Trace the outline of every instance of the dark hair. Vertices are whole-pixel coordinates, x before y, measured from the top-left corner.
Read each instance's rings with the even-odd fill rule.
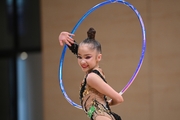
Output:
[[[95,36],[96,32],[94,28],[89,28],[89,31],[88,29],[87,34],[88,38],[84,40],[80,43],[80,45],[83,44],[91,44],[91,48],[94,49],[95,49],[100,53],[102,53],[101,46],[101,45],[96,39],[95,41]]]

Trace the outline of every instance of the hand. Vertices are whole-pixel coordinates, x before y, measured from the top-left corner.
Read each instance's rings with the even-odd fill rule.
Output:
[[[68,46],[72,46],[70,45],[74,43],[74,38],[73,40],[72,36],[76,36],[75,35],[68,32],[61,32],[59,36],[59,42],[62,47],[65,42]]]

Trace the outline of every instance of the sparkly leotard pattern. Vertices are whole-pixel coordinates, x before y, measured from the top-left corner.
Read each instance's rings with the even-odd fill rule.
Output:
[[[91,120],[95,120],[97,116],[105,116],[111,119],[112,120],[121,120],[120,116],[112,112],[111,111],[109,106],[107,100],[106,96],[98,92],[98,91],[91,87],[87,84],[86,83],[86,79],[88,75],[89,74],[87,74],[84,79],[81,85],[80,94],[80,98],[82,107],[85,112]],[[100,73],[98,70],[92,70],[91,72],[95,73],[96,74],[101,77],[104,82],[106,82],[104,78]]]

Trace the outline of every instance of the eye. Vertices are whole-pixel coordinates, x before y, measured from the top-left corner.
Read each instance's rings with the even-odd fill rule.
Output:
[[[78,59],[82,59],[82,57],[81,56],[77,56]]]
[[[85,59],[90,59],[92,57],[90,56],[86,56]]]

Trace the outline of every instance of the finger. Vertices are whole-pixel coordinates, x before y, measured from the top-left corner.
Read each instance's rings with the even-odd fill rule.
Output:
[[[67,41],[71,43],[74,43],[74,39],[70,37],[66,39],[68,40]]]
[[[75,34],[70,33],[67,35],[71,36],[75,36]]]
[[[67,40],[72,43],[74,43],[74,39],[70,37],[67,39]]]
[[[70,46],[72,45],[68,42],[65,43],[69,46]]]
[[[74,41],[67,41],[71,44],[74,44]]]
[[[60,40],[60,45],[63,46],[63,42],[61,41]]]

